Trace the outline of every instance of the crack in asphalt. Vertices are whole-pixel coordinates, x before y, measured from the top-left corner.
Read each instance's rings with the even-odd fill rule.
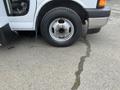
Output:
[[[84,64],[86,60],[86,58],[89,58],[90,56],[91,50],[91,46],[89,41],[85,38],[83,39],[82,40],[82,41],[87,47],[86,53],[84,57],[83,55],[80,59],[80,61],[78,65],[78,69],[75,73],[76,78],[73,86],[71,89],[72,90],[76,90],[80,87],[81,81],[80,82],[81,78],[81,73],[83,72]]]

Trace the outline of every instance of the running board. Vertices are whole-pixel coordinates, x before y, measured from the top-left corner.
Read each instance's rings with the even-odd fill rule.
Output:
[[[18,36],[15,32],[11,31],[11,29],[9,25],[10,24],[6,24],[6,25],[0,28],[0,44],[4,46],[8,45],[10,42],[11,44],[11,42],[16,40]]]

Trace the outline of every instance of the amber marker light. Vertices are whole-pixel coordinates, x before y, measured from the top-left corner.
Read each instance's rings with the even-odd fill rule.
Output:
[[[98,8],[104,8],[106,5],[107,1],[105,0],[98,0]]]

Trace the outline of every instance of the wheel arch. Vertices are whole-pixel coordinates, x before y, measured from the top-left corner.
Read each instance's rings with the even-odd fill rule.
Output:
[[[40,24],[42,19],[46,12],[52,9],[53,8],[57,7],[61,7],[61,6],[70,8],[76,11],[81,18],[83,25],[85,22],[85,20],[88,20],[88,16],[89,18],[87,11],[85,9],[83,4],[82,3],[80,4],[81,3],[77,0],[68,0],[70,1],[66,0],[48,0],[50,1],[46,0],[44,0],[46,1],[42,3],[39,7],[36,12],[34,23],[35,29],[35,30],[39,31],[38,30],[40,31]]]

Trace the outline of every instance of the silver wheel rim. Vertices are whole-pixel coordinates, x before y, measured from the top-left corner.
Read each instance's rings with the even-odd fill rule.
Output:
[[[56,41],[60,42],[64,42],[69,40],[73,37],[74,33],[74,27],[73,23],[69,20],[65,18],[58,18],[54,20],[53,20],[50,25],[49,27],[49,31],[50,35],[52,38],[53,39]]]

